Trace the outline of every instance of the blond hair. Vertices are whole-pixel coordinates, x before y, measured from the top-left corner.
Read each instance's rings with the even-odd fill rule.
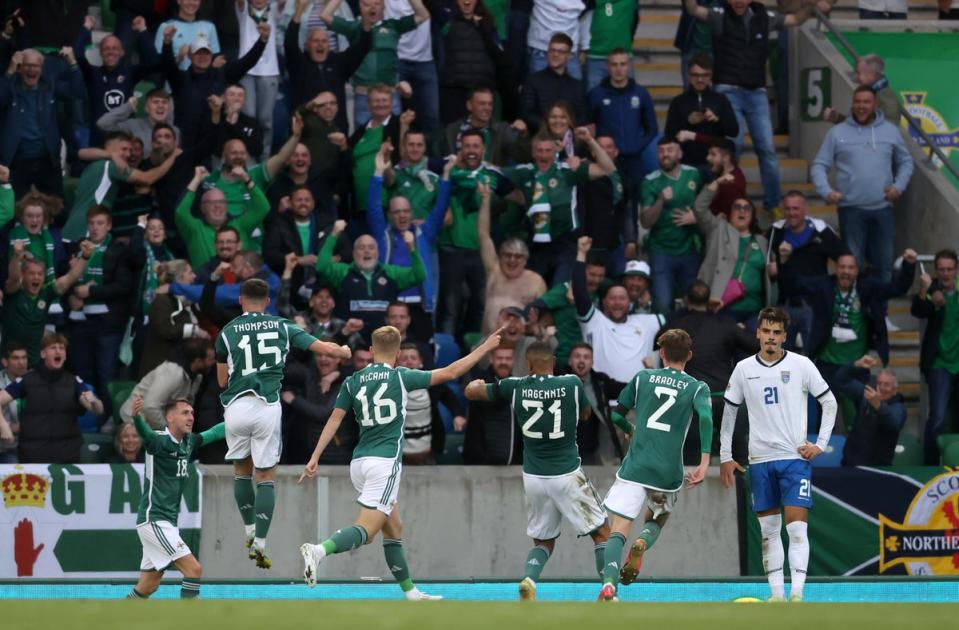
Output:
[[[398,329],[392,326],[383,326],[376,329],[372,334],[372,347],[374,354],[380,355],[393,356],[397,354],[400,348],[402,337]]]

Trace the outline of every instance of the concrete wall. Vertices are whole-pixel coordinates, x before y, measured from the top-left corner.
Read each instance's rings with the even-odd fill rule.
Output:
[[[400,501],[405,528],[404,539],[414,578],[459,578],[482,577],[518,578],[531,543],[525,534],[526,518],[521,470],[517,467],[406,467],[403,471]],[[276,510],[267,545],[274,564],[271,571],[258,570],[246,556],[242,525],[234,502],[232,468],[224,466],[204,466],[201,553],[205,579],[301,579],[302,565],[298,550],[301,542],[322,540],[336,529],[353,523],[359,510],[347,467],[324,467],[317,480],[295,484],[301,468],[281,467],[278,481]],[[644,560],[643,573],[652,576],[735,576],[740,573],[735,491],[722,489],[716,468],[701,486],[682,493],[675,513],[652,553]],[[588,537],[577,540],[567,523],[543,577],[595,577],[592,542]],[[390,580],[379,542],[359,550],[333,557],[320,566],[320,578],[355,579],[369,577]],[[617,469],[591,466],[586,472],[601,495],[611,486]]]
[[[955,235],[959,233],[959,192],[934,165],[927,160],[927,154],[907,133],[903,132],[916,165],[911,183],[896,206],[897,230],[896,255],[911,246],[921,254],[930,254],[944,247],[955,247]],[[791,56],[791,75],[794,79],[792,94],[792,129],[800,131],[790,135],[790,155],[812,161],[832,124],[823,122],[800,121],[801,108],[799,82],[802,69],[812,67],[831,67],[831,100],[833,109],[848,112],[855,86],[852,78],[854,70],[813,21],[796,30],[796,43]],[[927,32],[948,31],[952,28],[936,22],[909,22],[911,30]],[[840,31],[861,26],[861,22],[834,21]],[[870,23],[870,30],[895,30],[895,25],[880,25],[876,27]],[[856,51],[864,55],[870,51]]]

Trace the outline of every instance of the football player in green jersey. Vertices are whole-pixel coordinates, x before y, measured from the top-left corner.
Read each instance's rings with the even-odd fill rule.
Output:
[[[189,599],[198,597],[202,567],[180,536],[176,526],[184,487],[187,483],[190,457],[197,448],[224,438],[224,424],[220,423],[199,434],[192,433],[194,418],[193,407],[187,399],[176,399],[169,402],[164,411],[167,427],[164,431],[154,432],[142,417],[143,397],[136,396],[133,400],[134,425],[143,442],[145,451],[144,484],[137,519],[137,532],[143,547],[139,581],[127,598],[136,599],[147,598],[157,590],[164,573],[170,566],[174,566],[184,575],[181,587],[181,598]]]
[[[341,386],[335,406],[320,436],[316,448],[298,481],[315,477],[319,458],[336,433],[347,412],[352,409],[359,424],[359,438],[350,467],[351,480],[359,495],[360,513],[354,525],[339,530],[320,544],[304,543],[300,549],[305,564],[304,579],[310,587],[315,586],[317,566],[326,556],[352,550],[370,542],[382,529],[384,550],[387,565],[409,601],[441,599],[424,593],[413,584],[402,546],[402,527],[397,502],[400,481],[407,392],[445,383],[463,376],[486,354],[499,346],[501,329],[492,334],[470,354],[442,368],[426,371],[395,367],[401,346],[401,335],[395,327],[383,326],[372,333],[373,363],[349,376]]]
[[[291,347],[346,359],[352,356],[349,348],[318,340],[288,320],[264,313],[269,304],[268,285],[261,279],[249,279],[242,286],[239,300],[243,313],[224,326],[215,343],[219,384],[223,389],[219,399],[223,405],[228,449],[226,459],[233,462],[235,471],[234,494],[244,525],[249,556],[260,568],[269,569],[272,563],[266,553],[266,540],[275,507],[275,479],[282,443],[280,394],[286,357]]]
[[[589,535],[594,542],[594,554],[597,572],[602,576],[606,544],[609,533],[606,514],[592,485],[582,470],[576,438],[578,421],[589,419],[591,411],[582,381],[575,375],[553,376],[555,357],[552,349],[547,342],[538,341],[530,345],[526,352],[529,376],[502,379],[499,383],[487,384],[482,380],[475,380],[466,387],[466,398],[478,401],[510,400],[512,416],[523,434],[523,480],[528,509],[528,534],[535,542],[527,557],[524,577],[519,586],[520,600],[536,600],[536,582],[553,551],[563,517],[575,526],[578,536]]]
[[[611,534],[606,547],[604,581],[599,597],[601,601],[616,601],[617,584],[621,580],[627,585],[638,575],[643,555],[655,542],[674,507],[678,493],[684,482],[691,486],[702,482],[708,469],[712,434],[712,415],[709,386],[682,371],[692,355],[692,341],[686,330],[672,329],[660,335],[658,342],[663,368],[641,370],[621,393],[612,411],[613,422],[628,434],[632,434],[629,450],[604,501],[604,506],[611,516]],[[698,414],[702,453],[700,465],[684,476],[682,449],[694,411]],[[644,525],[639,537],[631,547],[629,555],[621,570],[622,552],[633,520],[642,515]],[[636,409],[636,426],[632,425],[623,417],[631,409]]]

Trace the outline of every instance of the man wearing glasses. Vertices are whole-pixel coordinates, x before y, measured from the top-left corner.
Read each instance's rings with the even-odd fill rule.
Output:
[[[570,71],[574,48],[572,39],[565,32],[557,32],[550,38],[547,53],[547,66],[540,70],[531,72],[523,88],[519,112],[528,129],[533,133],[538,129],[544,113],[556,101],[563,100],[569,103],[575,116],[577,124],[585,124],[587,116],[586,100],[582,81]]]

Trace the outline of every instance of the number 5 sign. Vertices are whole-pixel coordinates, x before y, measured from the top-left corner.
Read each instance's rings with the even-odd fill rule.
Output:
[[[831,107],[831,71],[829,67],[811,68],[801,70],[801,91],[800,102],[802,119],[808,121],[821,120],[823,112],[827,107]]]

